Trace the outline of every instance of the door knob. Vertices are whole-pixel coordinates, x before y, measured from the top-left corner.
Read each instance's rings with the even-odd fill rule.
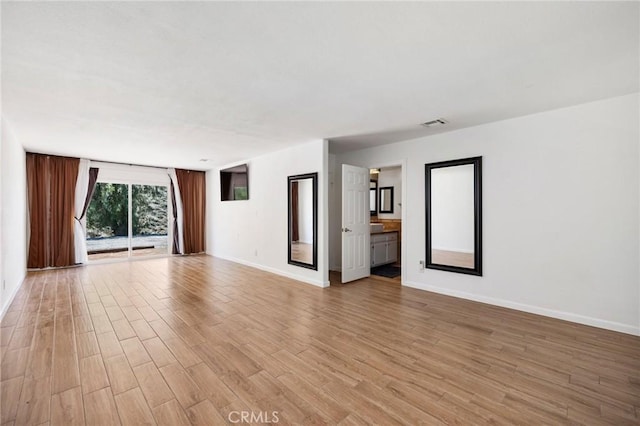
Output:
[[[342,231],[345,232],[351,232],[353,231],[348,228],[342,228]]]

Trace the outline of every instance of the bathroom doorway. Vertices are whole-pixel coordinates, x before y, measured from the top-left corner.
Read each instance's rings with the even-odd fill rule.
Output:
[[[373,277],[395,282],[402,283],[403,257],[402,247],[403,209],[403,168],[401,164],[378,167],[370,167],[370,217],[371,236],[370,240],[371,258],[371,273]]]

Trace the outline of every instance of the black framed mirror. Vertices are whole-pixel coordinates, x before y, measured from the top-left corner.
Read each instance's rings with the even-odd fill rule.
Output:
[[[248,164],[244,164],[221,170],[220,171],[221,197],[221,201],[245,200],[249,200],[249,189]]]
[[[456,160],[425,164],[426,232],[426,268],[482,276],[482,156]]]
[[[310,269],[317,270],[318,266],[318,194],[318,173],[288,176],[288,263]]]
[[[375,180],[370,180],[370,216],[376,216],[377,214],[377,181]]]
[[[379,213],[394,213],[394,189],[393,185],[388,187],[380,187],[379,190],[379,210],[378,208]]]

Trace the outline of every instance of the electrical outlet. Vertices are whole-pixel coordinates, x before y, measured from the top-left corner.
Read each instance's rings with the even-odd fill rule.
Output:
[[[420,268],[419,269],[420,272],[424,272],[425,266],[425,261],[421,260],[422,261],[419,261]]]
[[[258,255],[258,251],[256,248],[254,251],[254,256],[257,257]]]

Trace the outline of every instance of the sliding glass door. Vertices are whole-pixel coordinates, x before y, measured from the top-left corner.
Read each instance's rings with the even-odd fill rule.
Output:
[[[168,254],[168,219],[167,186],[143,185],[132,185],[132,255],[137,256]]]
[[[169,254],[169,215],[167,189],[167,185],[153,185],[107,182],[98,182],[87,211],[86,219],[88,256],[90,261],[144,256],[163,255]]]
[[[122,184],[99,182],[96,186],[86,214],[87,248],[89,260],[120,258],[127,258],[129,249],[129,231],[128,216],[129,196],[128,185]]]

